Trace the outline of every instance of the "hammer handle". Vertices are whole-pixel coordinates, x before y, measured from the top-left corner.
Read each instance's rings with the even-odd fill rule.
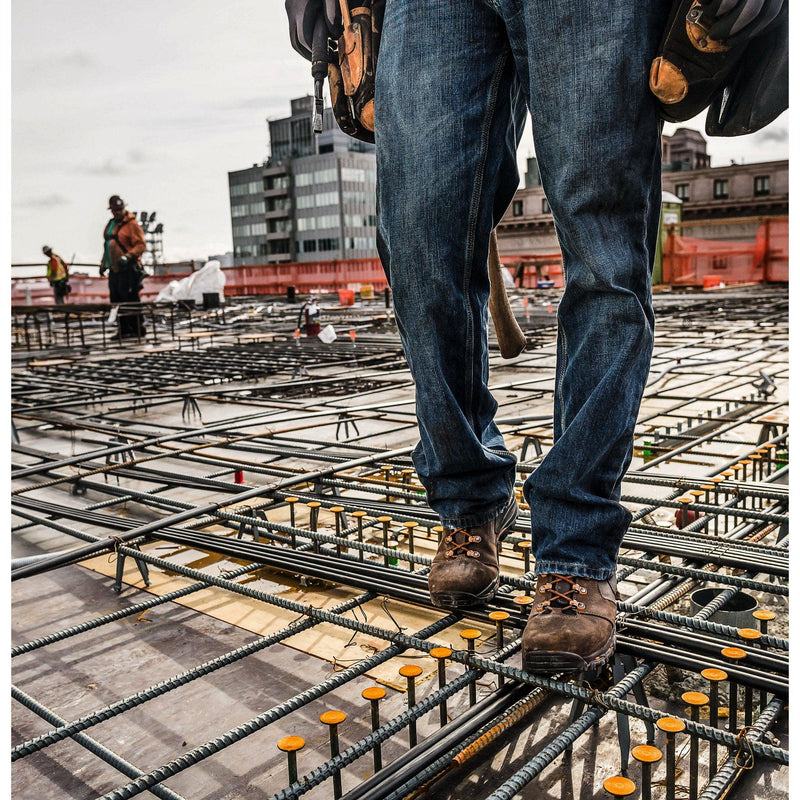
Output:
[[[508,299],[503,278],[497,243],[496,231],[493,230],[490,237],[490,243],[488,263],[488,269],[490,284],[489,310],[493,321],[502,357],[508,360],[517,356],[524,350],[526,344],[525,337],[516,320]]]

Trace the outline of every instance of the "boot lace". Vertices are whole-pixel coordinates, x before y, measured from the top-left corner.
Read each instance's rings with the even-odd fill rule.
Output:
[[[454,559],[460,556],[464,556],[477,559],[480,558],[480,553],[476,550],[471,549],[469,545],[473,543],[480,543],[483,538],[479,535],[472,535],[466,528],[458,528],[450,530],[445,530],[444,543],[448,548],[445,552],[446,559]]]
[[[536,605],[537,610],[546,614],[551,613],[555,610],[564,613],[576,614],[586,609],[585,605],[578,597],[587,594],[587,590],[579,581],[580,579],[574,576],[557,574],[544,574],[542,578],[542,582],[537,592],[545,597]]]

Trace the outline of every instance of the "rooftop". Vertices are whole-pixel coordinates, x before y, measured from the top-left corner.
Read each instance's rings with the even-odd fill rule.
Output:
[[[23,798],[119,798],[147,794],[174,799],[332,797],[359,798],[544,798],[603,797],[603,780],[626,773],[640,787],[644,772],[625,745],[655,744],[665,756],[653,768],[653,797],[663,798],[665,780],[686,787],[695,771],[690,743],[699,743],[699,789],[733,786],[731,800],[788,799],[786,698],[788,691],[788,290],[780,285],[658,292],[656,347],[621,500],[634,516],[620,557],[619,661],[591,690],[579,682],[540,679],[520,671],[518,640],[531,583],[527,509],[520,484],[552,446],[551,414],[558,290],[513,290],[510,300],[529,344],[522,356],[504,362],[492,338],[491,383],[506,444],[518,457],[519,519],[501,556],[502,588],[492,605],[474,612],[447,614],[429,604],[424,577],[437,543],[436,524],[408,455],[417,438],[412,387],[392,315],[380,296],[345,306],[323,297],[322,319],[339,334],[333,343],[293,335],[299,307],[276,297],[234,298],[221,310],[158,309],[145,343],[108,344],[100,315],[88,306],[68,339],[63,314],[36,312],[38,336],[12,334],[12,796]],[[679,718],[677,776],[665,772],[666,739],[652,721]],[[684,692],[713,693],[719,689],[718,722],[703,707],[694,723]],[[743,604],[721,612],[694,593],[707,587]],[[337,728],[339,756],[331,757],[331,741],[331,710],[347,715]],[[728,718],[729,680],[739,682],[736,719]],[[436,646],[450,647],[440,685]],[[724,669],[729,679],[710,683],[701,670]],[[734,644],[746,653],[737,663],[720,652]],[[361,693],[378,684],[387,692],[382,700]],[[742,771],[733,762],[753,756],[755,768]],[[465,628],[480,632],[470,655]],[[719,743],[713,768],[709,739]]]

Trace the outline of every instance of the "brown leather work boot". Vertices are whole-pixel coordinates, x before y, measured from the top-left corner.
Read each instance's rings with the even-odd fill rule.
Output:
[[[428,578],[428,582],[431,599],[434,605],[445,608],[459,608],[487,602],[492,599],[499,584],[499,569],[498,558],[501,542],[515,522],[518,510],[516,500],[513,496],[499,515],[485,524],[470,528],[444,529]]]
[[[534,602],[522,639],[523,668],[532,673],[548,673],[582,671],[601,666],[611,658],[615,648],[616,578],[602,581],[552,573],[538,576]]]

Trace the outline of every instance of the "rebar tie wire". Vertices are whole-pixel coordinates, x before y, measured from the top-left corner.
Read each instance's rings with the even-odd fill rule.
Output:
[[[102,760],[121,772],[129,778],[137,778],[145,774],[129,762],[85,734],[77,733],[74,737],[75,741]],[[58,725],[65,724],[65,721],[51,710],[20,690],[12,687],[13,696],[26,707],[51,724]],[[157,785],[151,788],[152,793],[164,800],[184,800],[184,798],[165,786]]]
[[[711,633],[734,639],[738,637],[738,628],[696,618],[663,611],[622,601],[616,601],[618,610],[627,614],[622,621],[630,616],[631,618],[652,619],[677,625],[699,631]],[[758,642],[772,648],[787,651],[789,647],[788,640],[769,636],[762,636]]]
[[[474,745],[496,726],[509,726],[515,724],[517,720],[511,720],[522,711],[524,705],[533,702],[533,709],[549,696],[545,691],[537,695],[531,694],[511,706],[507,710],[497,722],[490,722],[470,736],[466,738],[394,790],[381,800],[403,800],[414,790],[434,780],[444,772],[460,754]]]
[[[418,635],[408,635],[363,623],[322,610],[225,581],[213,576],[205,576],[209,582],[232,591],[299,613],[304,613],[314,618],[335,624],[408,648],[426,652],[437,646]],[[589,702],[589,692],[572,684],[536,676],[466,651],[454,650],[451,656],[451,660],[514,680],[527,683]],[[611,709],[654,721],[669,715],[643,707],[617,700],[605,693],[602,697]],[[731,734],[686,720],[687,729],[694,731],[703,738],[713,739],[727,747],[735,748],[735,737]],[[197,570],[143,554],[146,560],[158,566],[169,564],[168,569],[191,576],[202,575]],[[788,755],[786,751],[760,744],[756,748],[757,754],[782,763]],[[448,627],[459,618],[457,614],[449,614],[432,627],[440,625]],[[131,551],[138,555],[140,551]]]
[[[723,765],[708,782],[697,800],[721,800],[729,794],[730,789],[746,768],[736,763],[739,753],[738,748],[736,753],[731,753]],[[778,698],[775,698],[767,705],[753,726],[744,732],[743,739],[747,741],[746,747],[750,751],[754,742],[763,737],[784,709],[784,701]]]
[[[789,587],[784,585],[756,581],[751,579],[727,575],[702,569],[691,568],[623,556],[619,556],[617,563],[659,572],[677,577],[692,578],[698,581],[717,583],[743,589],[749,589],[755,592],[764,592],[784,596],[789,596]]]
[[[609,700],[623,697],[641,680],[654,669],[654,665],[642,664],[627,675],[603,696],[606,706],[602,708],[594,706],[587,710],[551,742],[538,754],[492,793],[486,800],[511,800],[523,787],[529,783],[547,766],[593,724],[601,718],[608,711]],[[589,702],[592,695],[588,695],[585,702]]]
[[[250,735],[329,692],[403,652],[411,645],[399,641],[392,644],[382,652],[364,659],[359,663],[331,676],[324,681],[227,732],[183,754],[170,762],[135,780],[104,795],[100,800],[122,800],[133,797],[191,766]],[[454,623],[454,614],[448,616],[422,629],[413,637],[396,634],[396,639],[409,639],[412,643],[418,641],[425,644],[429,650],[436,645],[427,643],[427,638],[437,634]],[[308,609],[312,611],[319,613],[317,609]]]
[[[85,632],[89,631],[118,620],[141,613],[152,608],[180,598],[209,587],[206,583],[197,583],[181,589],[137,603],[133,605],[44,636],[12,648],[11,653],[12,658]],[[263,568],[263,564],[251,564],[225,573],[221,576],[229,580]]]
[[[294,620],[288,627],[235,649],[191,669],[167,679],[144,690],[86,715],[71,723],[66,723],[61,727],[35,737],[12,748],[11,757],[12,762],[38,751],[131,709],[226,666],[231,665],[244,658],[319,624],[318,620],[313,619],[304,614],[302,619]],[[358,597],[350,599],[331,609],[332,613],[345,613],[355,606],[374,598],[374,593],[366,592]],[[16,687],[12,687],[12,697],[15,697]]]
[[[391,642],[391,646],[384,651],[338,673],[326,681],[244,724],[192,750],[166,765],[105,796],[102,800],[120,800],[137,794],[245,737],[347,681],[409,648],[426,652],[437,646],[426,639],[453,624],[458,616],[450,614],[415,635],[408,635],[366,624],[292,601],[240,586],[213,576],[136,551],[130,551],[150,563],[190,576],[206,580],[210,583],[322,621],[329,622]],[[572,684],[531,675],[525,672],[464,651],[453,651],[451,660],[526,683],[590,702],[589,692]],[[613,710],[646,719],[655,720],[668,715],[603,694],[601,699]],[[712,739],[728,747],[735,748],[736,738],[731,734],[686,720],[687,728],[703,738]],[[758,743],[753,746],[756,755],[782,763],[788,763],[788,752],[769,745]]]
[[[363,755],[371,751],[374,746],[385,741],[400,732],[413,721],[439,706],[442,701],[452,696],[482,675],[483,671],[470,669],[433,692],[413,707],[404,711],[339,754],[302,777],[295,783],[274,794],[269,800],[288,800],[299,797],[326,780]],[[516,640],[504,648],[497,656],[503,659],[507,658],[515,653],[521,646],[521,640]]]
[[[212,503],[192,509],[176,513],[160,520],[142,525],[121,536],[124,541],[129,541],[139,536],[149,534],[179,522],[201,515],[217,512],[220,508],[235,502],[231,501]],[[253,498],[271,494],[275,490],[325,477],[335,471],[336,467],[327,468],[284,479],[270,485],[255,487],[240,494],[239,502]],[[411,452],[413,446],[374,454],[353,460],[340,466],[351,468],[394,456]],[[34,568],[22,568],[12,573],[12,580],[37,574],[60,565],[70,558],[53,558],[38,565]],[[101,552],[111,544],[106,540],[81,548],[76,548],[74,556],[87,557]]]

